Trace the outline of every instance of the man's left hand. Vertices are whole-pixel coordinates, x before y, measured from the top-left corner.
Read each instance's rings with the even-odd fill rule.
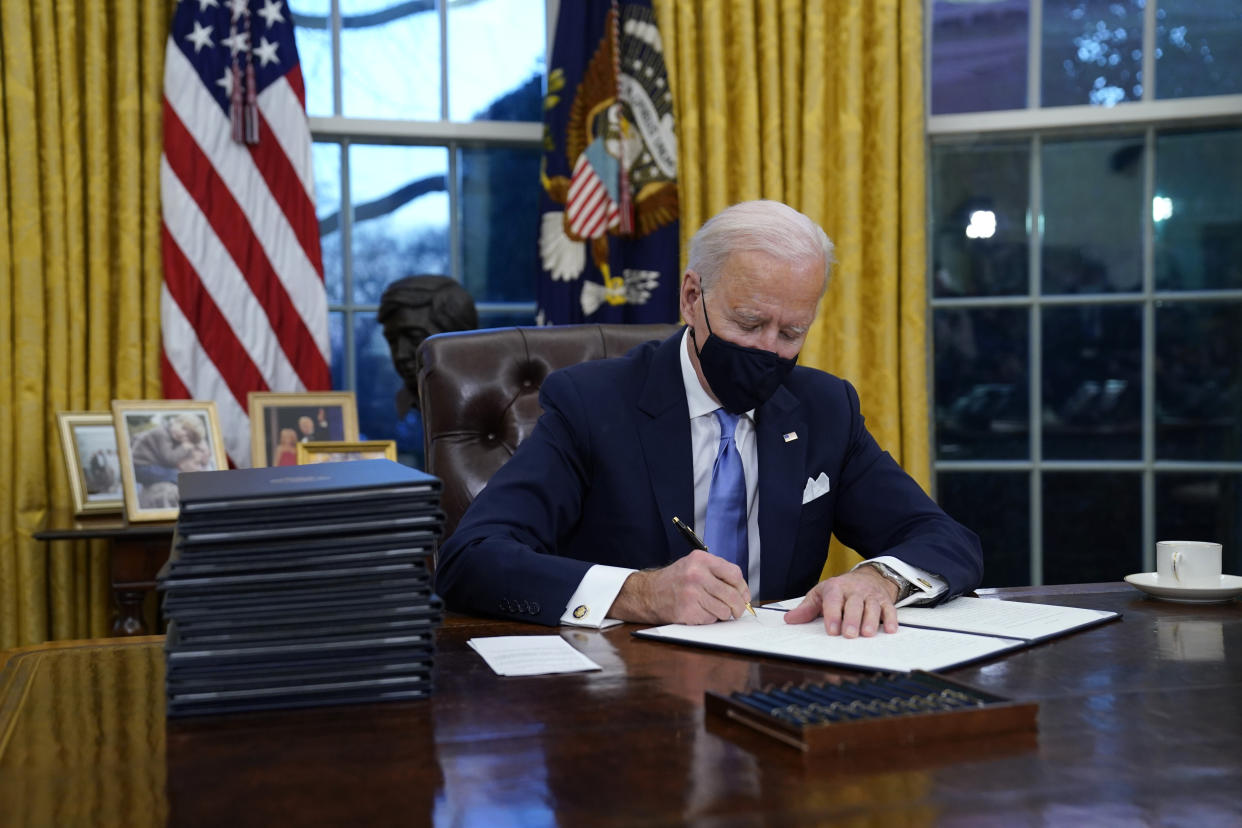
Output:
[[[885,633],[896,633],[898,629],[897,612],[894,605],[898,592],[897,585],[885,578],[872,566],[861,566],[856,569],[821,582],[811,589],[798,607],[786,613],[785,622],[791,624],[807,623],[822,614],[827,634],[849,638],[874,636],[882,623]]]

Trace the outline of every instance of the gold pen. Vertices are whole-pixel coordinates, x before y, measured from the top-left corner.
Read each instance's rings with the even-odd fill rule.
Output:
[[[671,520],[683,537],[693,548],[697,548],[709,551],[707,546],[687,524],[681,521],[679,517],[675,516]],[[750,602],[746,602],[746,608],[753,616],[758,617]]]

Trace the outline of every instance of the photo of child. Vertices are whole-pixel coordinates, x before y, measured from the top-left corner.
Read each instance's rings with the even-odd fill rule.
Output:
[[[162,508],[176,508],[178,504],[177,476],[180,472],[214,470],[216,466],[208,436],[209,430],[205,415],[198,413],[176,413],[161,415],[142,413],[128,413],[126,417],[127,430],[130,436],[130,454],[140,507],[145,509]]]
[[[297,465],[297,450],[298,436],[294,429],[286,427],[280,430],[279,441],[273,454],[273,466],[288,466]]]

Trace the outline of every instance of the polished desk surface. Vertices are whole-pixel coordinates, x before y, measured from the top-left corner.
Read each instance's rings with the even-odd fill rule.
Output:
[[[842,756],[808,756],[735,723],[704,715],[704,690],[727,692],[775,682],[823,679],[830,670],[633,639],[630,625],[603,631],[558,631],[604,667],[598,672],[527,678],[497,678],[465,643],[473,636],[559,633],[552,629],[452,615],[440,631],[435,695],[420,702],[165,721],[161,638],[65,643],[0,654],[0,825],[526,825],[673,824],[687,822],[1011,825],[1242,824],[1242,604],[1180,605],[1150,599],[1124,584],[989,591],[984,595],[1120,611],[1124,619],[946,674],[1002,696],[1040,702],[1038,734]]]

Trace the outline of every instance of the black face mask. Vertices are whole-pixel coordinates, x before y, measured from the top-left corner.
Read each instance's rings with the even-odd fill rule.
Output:
[[[773,352],[739,345],[715,336],[707,316],[705,296],[703,298],[704,318],[710,334],[700,349],[696,341],[696,351],[704,377],[724,409],[734,414],[741,414],[759,407],[771,397],[795,367],[798,358],[783,358]],[[694,329],[690,327],[690,337],[695,338]]]

